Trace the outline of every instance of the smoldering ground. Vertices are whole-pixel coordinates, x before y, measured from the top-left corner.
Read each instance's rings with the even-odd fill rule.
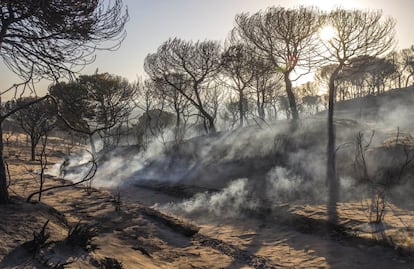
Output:
[[[181,202],[158,206],[175,212],[190,213],[207,212],[216,216],[236,216],[245,211],[276,206],[282,203],[326,203],[327,191],[325,176],[326,170],[326,115],[322,113],[311,118],[301,120],[294,132],[287,120],[270,123],[264,127],[253,126],[220,132],[212,136],[193,137],[183,142],[177,147],[170,146],[165,138],[160,139],[154,138],[145,151],[133,150],[129,147],[119,148],[98,158],[98,171],[94,180],[94,186],[127,189],[131,192],[137,183],[160,182],[174,188],[174,184],[211,188],[218,191],[196,193],[190,198]],[[341,200],[363,199],[369,196],[367,184],[381,185],[386,186],[389,197],[398,197],[399,202],[409,201],[412,194],[413,156],[414,140],[411,136],[413,129],[411,102],[414,98],[413,89],[400,97],[401,101],[394,95],[389,99],[378,97],[364,104],[362,99],[337,105],[336,122],[337,168],[341,183]],[[369,182],[361,176],[361,169],[366,169]],[[68,173],[66,178],[79,177],[80,174]],[[365,162],[362,167],[360,161],[361,147]],[[357,137],[361,137],[359,146]]]

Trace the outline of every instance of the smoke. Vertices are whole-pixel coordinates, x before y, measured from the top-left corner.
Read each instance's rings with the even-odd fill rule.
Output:
[[[93,187],[122,187],[131,189],[135,184],[145,181],[155,181],[171,184],[175,183],[220,189],[216,192],[195,193],[193,197],[181,202],[157,206],[164,209],[185,214],[209,214],[215,216],[238,216],[244,212],[265,207],[273,207],[281,203],[310,202],[325,203],[327,199],[326,168],[326,114],[300,121],[298,128],[294,129],[285,121],[270,123],[265,127],[252,126],[206,136],[196,136],[189,138],[178,147],[172,147],[173,132],[164,132],[161,137],[155,138],[147,145],[145,150],[131,147],[123,147],[101,154],[98,159],[98,171],[95,177]],[[396,101],[388,102],[384,99],[374,108],[368,105],[348,103],[346,108],[339,106],[336,112],[337,158],[337,166],[341,184],[341,198],[345,200],[362,198],[365,189],[361,188],[355,170],[355,136],[362,131],[368,141],[371,131],[375,128],[375,136],[367,151],[367,165],[372,177],[379,177],[382,169],[400,165],[402,160],[394,158],[394,153],[383,150],[385,141],[396,134],[399,127],[401,133],[410,133],[413,129],[413,110],[406,104]],[[86,152],[70,158],[65,178],[73,180],[79,179],[87,171],[79,168],[79,163],[85,163],[91,158]],[[396,187],[399,196],[405,196],[406,188]],[[55,174],[59,174],[59,166],[52,168]],[[404,158],[404,152],[402,148],[399,154]]]
[[[325,202],[327,197],[325,189],[321,182],[307,181],[302,177],[283,167],[275,167],[266,174],[263,181],[256,179],[250,179],[244,178],[231,181],[228,186],[216,193],[211,193],[207,192],[195,194],[192,198],[176,203],[170,203],[163,205],[155,205],[160,209],[175,213],[193,216],[212,217],[227,216],[225,217],[233,218],[241,216],[245,213],[249,213],[256,210],[268,210],[278,206],[284,203],[288,203],[316,201]]]
[[[267,186],[266,191],[266,197],[271,201],[275,203],[282,202],[292,202],[300,200],[304,200],[315,199],[314,190],[316,190],[316,182],[312,181],[313,182],[308,181],[308,182],[301,177],[292,173],[292,172],[283,167],[275,167],[267,174],[266,179]],[[321,195],[322,198],[325,195]]]
[[[392,107],[388,105],[381,108],[380,112],[382,116],[381,120],[377,124],[379,128],[384,129],[392,129],[396,130],[398,128],[405,131],[412,131],[414,126],[412,120],[414,117],[414,110],[410,106],[400,105]]]
[[[150,163],[160,158],[164,155],[164,143],[159,139],[154,139],[148,146],[146,151],[139,150],[132,147],[122,148],[118,148],[112,151],[107,152],[103,151],[99,152],[95,157],[98,167],[97,171],[93,179],[93,187],[105,187],[110,188],[117,187],[125,181],[132,178],[136,172],[141,170]],[[47,171],[48,174],[57,177],[63,177],[74,182],[79,181],[88,174],[91,166],[90,162],[94,159],[90,151],[88,150],[81,150],[69,156],[66,156],[64,160],[56,164]]]
[[[245,178],[232,181],[226,188],[216,193],[198,193],[189,199],[179,203],[171,203],[159,206],[160,209],[166,210],[182,214],[220,216],[235,217],[241,215],[242,212],[247,209],[253,209],[257,207],[257,202],[249,196],[248,185],[248,179]]]
[[[83,178],[87,174],[90,169],[90,165],[88,165],[92,159],[89,151],[87,150],[82,150],[71,156],[67,156],[61,161],[55,164],[50,168],[46,172],[46,174],[56,177],[63,177],[68,180],[77,181]]]

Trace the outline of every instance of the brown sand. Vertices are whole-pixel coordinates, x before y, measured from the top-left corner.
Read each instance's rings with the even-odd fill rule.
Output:
[[[106,257],[115,259],[123,264],[124,268],[298,268],[414,268],[414,264],[410,254],[414,246],[413,235],[414,228],[412,211],[403,210],[390,205],[385,220],[387,227],[383,232],[373,232],[372,227],[366,225],[367,217],[360,202],[341,204],[339,208],[341,223],[350,229],[359,240],[331,235],[313,227],[306,227],[273,218],[269,219],[250,217],[235,219],[224,218],[207,220],[195,219],[188,220],[178,217],[177,222],[187,221],[200,227],[200,232],[192,236],[188,236],[172,228],[162,220],[144,214],[145,206],[136,202],[122,200],[121,211],[115,211],[115,198],[111,193],[101,190],[87,193],[83,187],[73,187],[55,190],[44,194],[42,203],[26,203],[23,198],[38,188],[38,175],[34,172],[39,168],[37,163],[28,161],[27,148],[10,146],[11,154],[7,160],[12,178],[11,191],[13,203],[0,207],[0,268],[48,268],[39,263],[49,257],[51,262],[73,262],[65,268],[97,268],[96,261],[100,261]],[[93,242],[99,249],[89,252],[79,248],[69,248],[62,243],[66,236],[68,229],[79,222],[98,225],[98,235]],[[35,259],[21,246],[33,238],[33,231],[40,231],[46,220],[50,220],[46,230],[51,234],[51,239],[57,242],[42,252],[42,259]],[[305,219],[318,221],[326,219],[324,205],[287,205],[283,208],[291,214]],[[167,198],[160,195],[157,201],[156,193],[141,190],[141,197],[138,191],[134,200],[144,200],[151,196],[154,202],[162,202]],[[46,187],[62,184],[63,180],[49,177],[46,181]],[[392,242],[394,249],[371,240],[384,239]],[[57,162],[60,156],[51,156],[50,162]],[[408,251],[401,254],[401,249]]]

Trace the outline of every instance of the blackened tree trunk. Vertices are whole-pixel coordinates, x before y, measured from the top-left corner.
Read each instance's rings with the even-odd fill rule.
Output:
[[[103,1],[27,1],[24,5],[22,1],[0,1],[0,57],[3,61],[8,63],[7,67],[25,81],[14,85],[10,89],[15,88],[15,96],[23,95],[27,86],[33,82],[42,79],[56,80],[56,74],[58,73],[65,77],[70,77],[87,65],[94,61],[94,57],[90,57],[97,50],[101,48],[106,50],[116,48],[124,39],[125,35],[124,26],[128,19],[128,11],[123,12],[123,4],[121,0],[115,0],[109,4]],[[6,173],[3,155],[2,123],[6,118],[14,113],[16,109],[0,117],[0,205],[9,202]],[[102,44],[106,40],[114,42],[110,45]]]
[[[213,117],[208,114],[203,114],[203,115],[207,121],[205,125],[205,129],[208,134],[211,134],[216,133],[215,120]]]
[[[175,142],[179,142],[177,141],[181,140],[181,135],[180,131],[181,123],[181,113],[177,105],[174,105],[175,109],[176,118],[176,122],[174,132],[175,138]]]
[[[337,203],[339,199],[339,180],[336,173],[336,160],[335,141],[336,137],[335,130],[335,126],[333,121],[334,115],[335,89],[335,80],[342,66],[338,66],[334,71],[331,76],[329,82],[329,88],[328,111],[328,118],[327,127],[328,133],[327,156],[327,178],[326,178],[328,186],[328,202],[327,207],[328,221],[333,224],[337,224],[338,218],[337,207]]]
[[[175,127],[177,131],[179,130],[181,123],[181,112],[179,106],[176,104],[174,104],[174,108],[176,116],[176,123]]]
[[[9,196],[7,184],[7,178],[6,171],[3,154],[3,148],[4,150],[3,143],[3,131],[2,127],[3,121],[2,119],[0,122],[0,204],[5,204],[9,202]]]
[[[240,127],[243,127],[244,123],[244,108],[243,104],[244,98],[243,90],[239,90],[239,105],[238,103],[239,109],[239,113],[240,119],[239,124],[240,122]]]
[[[206,111],[203,105],[203,103],[200,96],[199,89],[199,82],[194,82],[193,91],[195,93],[196,101],[186,98],[191,102],[192,102],[199,111],[204,118],[204,126],[206,133],[214,133],[216,132],[215,123],[215,119],[211,114]]]
[[[36,154],[36,150],[37,142],[35,137],[31,136],[31,161],[35,161]]]
[[[299,118],[299,116],[297,108],[295,96],[293,92],[292,85],[292,83],[289,77],[290,73],[291,72],[285,72],[283,73],[284,77],[284,80],[286,88],[286,91],[288,99],[290,109],[293,121],[296,122]]]
[[[264,93],[261,97],[259,91],[256,92],[257,96],[256,103],[258,115],[261,120],[265,121],[265,117],[264,102]]]

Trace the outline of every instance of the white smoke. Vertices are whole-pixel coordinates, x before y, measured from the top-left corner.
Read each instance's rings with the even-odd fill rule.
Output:
[[[224,186],[221,191],[214,193],[198,193],[191,198],[180,203],[165,205],[165,209],[188,214],[206,213],[218,216],[237,216],[243,211],[258,208],[263,200],[269,201],[268,205],[272,206],[282,202],[307,201],[325,202],[327,197],[326,172],[326,117],[317,118],[301,121],[298,129],[293,132],[286,122],[270,123],[265,129],[252,126],[210,136],[198,137],[185,141],[182,147],[175,152],[165,153],[168,148],[168,141],[174,140],[172,134],[167,132],[152,141],[145,150],[129,156],[115,153],[107,153],[106,160],[99,162],[97,175],[94,180],[94,187],[116,187],[123,184],[129,186],[142,180],[151,180],[177,182],[194,185],[218,188]],[[358,131],[366,131],[368,138],[371,128],[377,129],[375,137],[379,146],[383,137],[380,129],[396,130],[400,127],[401,131],[413,129],[413,110],[405,106],[398,106],[394,103],[382,105],[379,109],[379,116],[375,116],[376,124],[371,120],[368,126],[362,116],[356,117],[352,107],[342,114],[336,114],[338,157],[338,169],[349,173],[352,169],[351,165],[355,158],[353,145],[344,151],[342,145],[352,144]],[[351,175],[341,174],[341,196],[347,200],[354,194],[355,182]],[[84,162],[83,157],[71,159],[71,164]],[[80,174],[70,173],[65,178],[79,178]],[[255,179],[251,174],[261,174],[262,180]],[[271,165],[259,166],[266,161]]]
[[[46,171],[46,174],[56,177],[64,177],[64,178],[72,181],[76,181],[80,180],[83,176],[87,174],[90,169],[89,163],[92,158],[90,152],[87,150],[81,150],[70,156],[67,156],[62,160],[54,165]]]
[[[293,175],[285,168],[281,167],[275,167],[267,174],[266,178],[266,182],[268,185],[266,189],[266,197],[272,201],[286,201],[293,200],[299,194],[297,194],[301,187],[303,183],[303,179],[301,177]]]
[[[257,207],[257,202],[249,196],[249,192],[247,187],[248,179],[244,178],[242,179],[234,180],[227,187],[216,193],[198,193],[191,198],[182,202],[176,203],[171,203],[159,206],[161,209],[178,213],[191,214],[207,214],[210,216],[220,216],[235,217],[240,215],[243,210],[249,209],[253,209]]]
[[[131,177],[136,172],[152,161],[157,159],[164,155],[165,146],[161,139],[155,139],[147,146],[147,150],[139,152],[133,155],[129,156],[120,155],[116,152],[107,152],[100,156],[96,161],[98,165],[97,171],[93,179],[93,187],[117,187],[125,180]],[[89,150],[82,150],[69,156],[66,156],[65,159],[51,167],[47,172],[50,175],[57,177],[61,177],[76,182],[85,177],[88,173],[91,167],[91,161],[94,159]]]
[[[301,201],[306,198],[313,199],[318,194],[322,200],[326,196],[324,192],[318,191],[314,185],[315,182],[305,182],[302,177],[295,175],[290,171],[283,167],[275,167],[265,176],[265,180],[261,181],[244,178],[232,181],[227,187],[216,193],[198,193],[191,198],[181,202],[157,206],[161,209],[181,214],[218,216],[235,217],[240,216],[243,212],[258,209],[262,206],[275,206],[281,203]]]

